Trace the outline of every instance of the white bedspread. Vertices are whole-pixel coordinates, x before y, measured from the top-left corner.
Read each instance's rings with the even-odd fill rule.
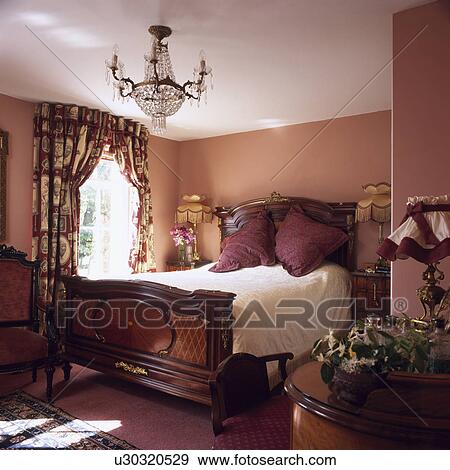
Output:
[[[324,299],[350,297],[351,289],[350,275],[347,270],[333,263],[326,262],[309,275],[298,278],[289,275],[280,265],[255,267],[227,273],[215,273],[207,271],[211,265],[204,266],[195,270],[131,275],[131,279],[140,279],[164,284],[191,291],[198,289],[220,290],[236,293],[236,297],[233,308],[233,315],[235,319],[247,317],[249,303],[256,300],[275,324],[276,313],[287,313],[292,316],[299,313],[299,308],[277,309],[277,305],[281,299],[308,299],[315,307]],[[311,348],[316,339],[327,333],[327,328],[318,324],[315,314],[311,320],[315,325],[312,329],[303,327],[295,323],[287,323],[285,328],[251,328],[249,323],[245,328],[233,328],[233,352],[247,352],[258,356],[287,351],[293,352],[295,356],[292,366],[297,366],[308,359]],[[349,310],[341,308],[332,311],[332,317],[340,320],[350,318]],[[259,320],[262,314],[251,317],[254,320]]]

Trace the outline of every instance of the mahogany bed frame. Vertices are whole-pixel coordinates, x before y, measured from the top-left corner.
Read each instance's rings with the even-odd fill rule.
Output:
[[[211,404],[208,380],[223,359],[232,354],[233,336],[231,326],[232,305],[236,294],[209,290],[198,290],[191,292],[152,282],[132,280],[93,280],[75,276],[62,278],[66,292],[66,299],[58,310],[58,318],[64,320],[63,352],[65,379],[69,378],[70,362],[75,363],[187,399],[206,404]],[[263,209],[268,211],[276,224],[283,220],[291,205],[300,204],[307,215],[316,220],[344,230],[350,237],[349,241],[328,258],[351,270],[353,266],[354,222],[355,203],[328,203],[297,197],[284,197],[274,192],[270,197],[250,200],[230,208],[221,207],[215,208],[222,239],[238,230]]]

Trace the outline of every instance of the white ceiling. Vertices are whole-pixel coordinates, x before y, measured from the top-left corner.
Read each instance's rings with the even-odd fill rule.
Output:
[[[124,0],[0,0],[0,93],[34,101],[46,100],[87,105],[137,119],[145,123],[150,123],[134,102],[124,104],[112,101],[112,90],[104,81],[104,59],[110,57],[113,44],[118,42],[129,75],[139,81],[143,73],[143,55],[149,45],[148,25],[153,24],[167,24],[174,30],[169,46],[177,80],[182,83],[190,78],[200,49],[204,49],[214,72],[214,90],[208,94],[208,104],[198,108],[185,103],[180,111],[168,120],[167,138],[184,140],[324,119],[376,111],[390,108],[390,68],[388,64],[392,54],[392,13],[427,2],[419,0]]]

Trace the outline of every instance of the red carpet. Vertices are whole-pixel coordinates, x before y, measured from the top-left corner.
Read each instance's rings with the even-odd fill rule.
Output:
[[[205,406],[165,394],[137,385],[111,378],[104,374],[74,366],[71,372],[71,383],[64,382],[61,368],[57,369],[54,380],[54,405],[82,420],[89,421],[120,421],[121,425],[107,431],[111,434],[126,441],[140,449],[211,449],[213,436],[209,408]],[[31,381],[31,373],[16,375],[0,375],[0,395],[17,389],[21,389],[38,398],[45,400],[45,372],[39,369],[38,380],[34,385]]]

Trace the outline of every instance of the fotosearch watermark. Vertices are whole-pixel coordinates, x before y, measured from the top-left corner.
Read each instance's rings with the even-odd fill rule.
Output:
[[[297,298],[281,299],[274,305],[268,306],[255,298],[239,308],[235,319],[231,302],[218,302],[217,300],[206,299],[178,299],[172,302],[156,299],[147,300],[115,299],[62,300],[57,303],[55,321],[58,328],[65,329],[69,322],[77,322],[79,327],[86,329],[100,330],[112,327],[121,330],[136,326],[142,329],[161,329],[176,324],[177,329],[222,329],[226,327],[234,329],[277,330],[295,327],[307,330],[325,329],[346,330],[352,326],[362,311],[382,315],[389,310],[390,298],[382,298],[375,307],[365,298],[327,298],[316,304],[308,299]],[[393,313],[404,314],[408,308],[407,298],[397,298],[392,300]]]
[[[408,310],[408,300],[403,297],[399,297],[392,300],[392,311],[395,315],[395,313],[403,315],[404,313],[405,315]]]

